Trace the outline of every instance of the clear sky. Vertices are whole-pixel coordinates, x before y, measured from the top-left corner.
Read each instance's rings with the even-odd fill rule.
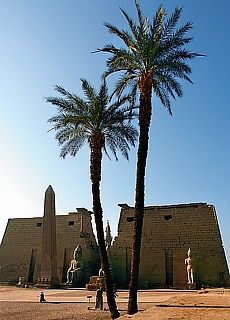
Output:
[[[0,0],[0,104],[1,108],[0,125],[1,150],[0,163],[0,241],[9,218],[43,216],[44,194],[50,183],[56,194],[56,214],[66,214],[78,207],[92,208],[91,187],[89,176],[89,149],[86,145],[75,158],[68,157],[64,160],[59,158],[60,150],[54,138],[54,133],[47,133],[51,126],[46,121],[57,112],[51,104],[45,103],[45,97],[57,95],[52,87],[56,84],[63,86],[70,91],[82,95],[80,77],[86,78],[94,86],[98,88],[100,84],[100,78],[105,68],[106,54],[92,54],[90,52],[109,43],[120,44],[115,36],[110,35],[103,25],[104,20],[125,29],[128,25],[118,7],[125,9],[136,20],[134,0],[39,0]],[[191,20],[194,24],[194,29],[189,33],[195,40],[188,46],[191,50],[206,54],[206,58],[198,58],[191,62],[193,85],[183,82],[184,97],[172,102],[173,117],[170,116],[157,98],[153,97],[153,111],[146,180],[146,205],[161,205],[198,202],[205,202],[215,205],[224,245],[229,261],[230,257],[229,209],[230,189],[230,135],[229,126],[230,112],[229,103],[230,43],[229,39],[230,29],[229,20],[230,2],[226,0],[168,0],[161,3],[170,14],[176,6],[184,5],[180,25]],[[116,234],[119,211],[118,202],[134,206],[136,155],[136,149],[132,148],[129,163],[120,157],[119,161],[103,159],[103,173],[101,189],[102,203],[104,210],[104,221],[109,220],[114,237]],[[155,0],[139,0],[143,13],[152,18],[162,1]]]

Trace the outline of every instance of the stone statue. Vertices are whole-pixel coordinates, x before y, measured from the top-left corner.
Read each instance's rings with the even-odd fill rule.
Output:
[[[194,276],[192,261],[191,255],[191,251],[190,247],[187,253],[188,257],[185,259],[185,263],[187,266],[187,271],[188,283],[194,283],[193,275]]]
[[[103,292],[101,288],[99,288],[98,290],[97,288],[96,295],[96,300],[95,309],[98,309],[103,310]]]
[[[104,289],[104,284],[105,286],[104,281],[104,269],[103,271],[102,266],[99,271],[99,275],[97,280],[97,284],[101,286],[100,287],[103,291]]]
[[[109,248],[111,247],[112,240],[111,231],[108,219],[107,221],[107,225],[105,229],[105,239],[106,247]]]
[[[82,249],[80,245],[78,245],[75,249],[73,254],[73,258],[71,261],[69,269],[67,271],[67,284],[69,284],[73,286],[76,286],[80,281],[81,283],[82,277],[83,264],[82,257]]]
[[[111,246],[112,240],[113,238],[111,234],[111,230],[108,219],[107,221],[107,224],[105,230],[105,241],[107,254],[108,258],[109,266],[111,273],[111,274],[113,277],[112,272],[113,266],[112,268],[113,263],[112,263]]]
[[[18,284],[15,286],[20,287],[25,287],[26,289],[27,285],[27,281],[25,277],[19,277]]]

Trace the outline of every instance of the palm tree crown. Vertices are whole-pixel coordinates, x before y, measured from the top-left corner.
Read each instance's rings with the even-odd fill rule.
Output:
[[[138,23],[136,24],[128,15],[124,10],[121,10],[129,25],[130,31],[121,30],[109,23],[103,24],[108,28],[109,32],[118,36],[125,44],[125,48],[116,48],[112,43],[97,51],[112,53],[112,56],[108,58],[107,63],[108,70],[105,72],[105,76],[118,71],[125,71],[117,83],[116,90],[119,96],[127,85],[131,86],[134,100],[139,86],[140,92],[147,90],[146,85],[151,87],[160,99],[162,104],[167,108],[170,114],[172,114],[170,100],[170,96],[175,99],[176,95],[181,98],[183,94],[181,86],[177,79],[180,78],[192,82],[188,75],[191,73],[191,68],[186,64],[186,60],[190,60],[202,54],[189,51],[183,47],[194,39],[190,37],[186,37],[186,33],[193,27],[190,21],[180,28],[175,29],[181,14],[182,8],[176,8],[172,15],[166,20],[167,12],[160,6],[151,24],[148,18],[144,17],[137,1],[135,1],[137,12]]]
[[[97,135],[97,141],[108,156],[107,146],[111,151],[117,160],[117,149],[121,152],[124,157],[128,159],[129,144],[134,145],[137,135],[137,131],[130,122],[135,113],[130,114],[130,109],[122,105],[129,101],[129,96],[124,96],[119,100],[109,105],[110,99],[106,83],[103,82],[98,93],[86,80],[81,78],[82,84],[82,88],[86,98],[85,100],[81,98],[76,94],[70,93],[60,86],[55,86],[55,90],[64,97],[48,97],[46,100],[56,106],[59,113],[47,121],[54,124],[53,130],[57,131],[56,135],[56,139],[62,147],[60,157],[65,158],[67,154],[74,156],[85,143],[93,144],[93,136]]]

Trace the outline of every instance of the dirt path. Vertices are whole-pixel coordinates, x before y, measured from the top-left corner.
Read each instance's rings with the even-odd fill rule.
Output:
[[[105,311],[94,311],[95,299],[95,292],[91,292],[84,290],[45,290],[46,303],[39,303],[39,295],[40,291],[36,289],[29,289],[9,287],[0,287],[0,319],[3,320],[50,320],[65,320],[69,319],[88,320],[102,320],[111,319],[107,304],[104,302]],[[225,290],[223,295],[220,290],[211,290],[207,293],[200,294],[196,291],[171,291],[155,290],[141,291],[138,293],[139,311],[136,315],[126,315],[128,296],[128,291],[118,291],[117,305],[121,315],[120,319],[124,320],[128,319],[139,320],[137,319],[172,320],[202,320],[206,319],[213,320],[230,320],[230,290]],[[88,295],[92,296],[89,303]],[[104,301],[106,301],[105,293],[104,295]]]

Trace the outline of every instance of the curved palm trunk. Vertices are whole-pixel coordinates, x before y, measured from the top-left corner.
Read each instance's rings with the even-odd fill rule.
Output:
[[[149,132],[151,116],[151,96],[152,84],[151,75],[150,73],[140,78],[139,82],[140,94],[139,124],[140,132],[138,150],[137,158],[136,181],[135,209],[134,215],[133,236],[133,240],[131,262],[130,280],[129,289],[129,296],[128,307],[127,314],[133,314],[138,312],[137,297],[138,284],[139,270],[140,260],[141,242],[144,212],[145,186],[145,176],[147,157],[148,148]]]
[[[107,301],[111,315],[112,319],[117,319],[120,315],[117,308],[113,291],[113,285],[108,259],[105,243],[104,237],[103,220],[103,213],[100,198],[100,188],[101,174],[102,152],[102,148],[100,142],[100,136],[96,135],[95,137],[91,139],[90,145],[91,149],[90,160],[90,177],[92,184],[93,207],[93,211],[95,220],[97,235],[100,258],[105,277],[106,292],[107,296]]]

